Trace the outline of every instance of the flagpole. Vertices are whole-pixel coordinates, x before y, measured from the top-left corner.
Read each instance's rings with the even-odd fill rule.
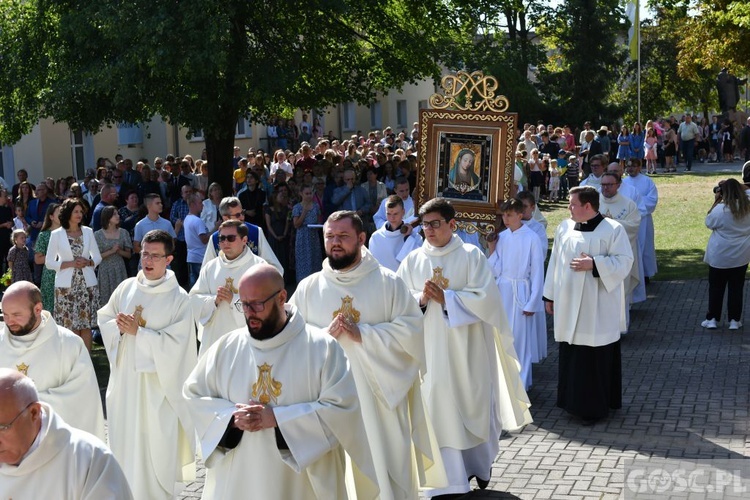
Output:
[[[641,49],[640,16],[640,10],[639,0],[636,0],[636,15],[635,17],[637,26],[635,27],[636,31],[637,45],[638,56],[637,67],[637,95],[638,107],[637,112],[638,122],[641,123]]]

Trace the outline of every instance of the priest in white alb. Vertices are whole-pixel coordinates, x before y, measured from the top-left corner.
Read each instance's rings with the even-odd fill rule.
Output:
[[[641,261],[645,278],[653,277],[657,272],[657,263],[655,250],[653,214],[658,203],[658,190],[653,180],[649,177],[641,173],[641,160],[634,159],[630,161],[627,167],[628,176],[623,178],[623,184],[631,186],[637,190],[641,197],[646,213],[641,213],[642,218],[640,223],[638,243],[641,256]]]
[[[600,212],[604,217],[613,219],[620,223],[626,231],[633,251],[634,260],[629,274],[624,283],[626,303],[626,332],[629,325],[629,315],[633,294],[640,281],[642,274],[637,256],[638,252],[638,236],[641,216],[636,203],[632,200],[623,196],[618,192],[621,185],[621,178],[617,173],[607,172],[602,176],[600,200]]]
[[[169,234],[159,229],[147,232],[141,243],[141,270],[136,277],[124,281],[116,288],[107,304],[98,311],[98,320],[110,366],[110,377],[106,395],[109,445],[123,469],[136,499],[171,499],[181,483],[193,479],[195,472],[195,439],[194,430],[182,392],[184,382],[197,361],[197,351],[195,329],[187,293],[180,287],[173,272],[166,268],[173,259],[174,241]]]
[[[554,334],[559,346],[559,369],[557,406],[582,419],[584,425],[590,425],[608,416],[609,410],[621,408],[621,376],[620,332],[625,330],[625,310],[624,281],[629,274],[634,260],[628,235],[622,225],[612,219],[603,217],[600,212],[599,194],[592,186],[571,188],[569,209],[572,218],[562,222],[557,228],[546,276],[544,290],[545,310],[554,316]]]
[[[377,261],[383,266],[395,272],[406,255],[420,247],[423,242],[419,232],[403,221],[405,214],[403,200],[397,195],[392,195],[384,200],[386,204],[386,216],[388,221],[371,235],[368,248]]]
[[[514,338],[514,346],[521,365],[521,377],[527,392],[532,382],[532,368],[533,354],[538,351],[538,337],[542,334],[546,336],[546,320],[543,333],[537,332],[538,324],[536,316],[544,317],[544,307],[542,299],[542,291],[544,283],[544,259],[539,248],[539,238],[526,226],[522,224],[524,206],[519,199],[511,199],[502,203],[500,207],[503,222],[507,229],[501,232],[496,240],[489,243],[490,256],[488,260],[501,296],[506,315]]]
[[[374,478],[354,381],[345,355],[333,338],[320,329],[309,327],[294,306],[285,304],[287,298],[283,278],[276,269],[267,264],[259,264],[247,271],[238,282],[240,302],[247,325],[223,335],[202,357],[184,385],[183,393],[194,421],[206,464],[206,477],[202,499],[254,498],[275,499],[346,499],[344,446],[361,471]]]
[[[9,286],[2,298],[2,308],[5,326],[0,331],[0,367],[14,369],[34,379],[41,400],[53,406],[58,414],[72,426],[104,439],[104,420],[99,387],[89,352],[80,337],[64,327],[57,325],[51,314],[43,309],[41,292],[33,283],[20,281]]]
[[[211,260],[201,268],[198,280],[189,292],[191,307],[199,327],[200,355],[206,352],[210,346],[226,333],[241,327],[245,324],[244,314],[234,305],[238,297],[238,281],[246,270],[265,261],[254,254],[247,246],[248,230],[242,221],[230,219],[222,223],[218,230],[220,251],[218,257]]]
[[[283,274],[285,271],[278,260],[264,234],[263,229],[255,225],[245,221],[245,212],[242,207],[240,200],[236,197],[226,197],[221,200],[219,207],[219,213],[223,221],[232,220],[238,220],[244,223],[248,230],[248,238],[247,245],[253,253],[260,257],[275,267]],[[205,267],[210,261],[218,256],[220,250],[219,239],[219,231],[217,230],[210,237],[202,263],[202,267]]]
[[[443,485],[445,481],[444,471],[425,409],[420,388],[420,371],[424,373],[424,346],[421,313],[402,280],[378,263],[364,246],[366,235],[361,219],[352,211],[339,211],[332,214],[323,226],[327,258],[323,263],[323,270],[302,280],[290,301],[309,324],[323,329],[338,341],[350,361],[365,424],[366,435],[372,454],[381,499],[416,499],[419,486]],[[368,498],[369,494],[358,483],[357,491],[359,498]]]
[[[469,481],[475,477],[480,488],[486,488],[490,479],[492,465],[497,455],[501,429],[516,430],[531,422],[528,399],[520,377],[520,365],[514,349],[512,336],[492,271],[482,251],[473,245],[464,243],[454,232],[456,228],[455,209],[446,198],[435,198],[422,205],[419,210],[425,241],[419,250],[411,253],[402,263],[398,271],[424,313],[425,344],[427,367],[422,386],[448,478],[448,486],[427,491],[429,497],[464,494],[470,490]]]
[[[103,442],[96,437],[82,430],[69,426],[49,404],[40,402],[34,383],[30,378],[13,369],[0,368],[0,431],[0,498],[7,499],[101,500],[106,499],[129,500],[133,498],[126,479],[115,458]]]

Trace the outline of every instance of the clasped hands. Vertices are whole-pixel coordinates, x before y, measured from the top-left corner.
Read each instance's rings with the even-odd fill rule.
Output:
[[[248,404],[243,404],[239,403],[234,406],[237,408],[233,413],[235,427],[243,431],[248,431],[253,432],[277,427],[277,422],[272,407],[263,404],[254,400],[250,400]]]
[[[342,335],[347,336],[353,340],[354,342],[361,343],[361,333],[357,324],[341,313],[339,313],[328,326],[328,333],[336,339],[338,340]]]
[[[78,269],[82,269],[89,266],[90,261],[86,258],[82,257],[76,257],[73,262],[73,267]]]
[[[217,308],[220,302],[225,301],[231,305],[233,300],[234,296],[233,292],[228,288],[224,286],[219,286],[217,289],[216,297],[214,302]]]
[[[443,306],[445,305],[445,297],[444,290],[434,282],[430,280],[426,280],[425,283],[420,301],[420,306],[425,307],[428,301],[429,300],[433,300]]]
[[[133,314],[118,313],[116,317],[116,323],[118,328],[121,333],[125,334],[136,335],[138,328],[138,323]]]

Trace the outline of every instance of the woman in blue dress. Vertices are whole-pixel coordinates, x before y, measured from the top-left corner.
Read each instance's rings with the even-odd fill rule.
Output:
[[[636,122],[633,127],[632,132],[630,135],[630,158],[644,160],[644,148],[645,134],[639,122]]]
[[[631,157],[630,146],[630,134],[627,126],[623,125],[617,138],[618,149],[617,154],[617,159],[619,160],[620,166],[624,168],[626,163]]]
[[[319,228],[309,227],[309,224],[318,224],[319,206],[313,201],[313,191],[311,186],[305,185],[300,189],[301,201],[294,206],[292,210],[293,224],[296,230],[295,249],[296,279],[298,283],[307,276],[322,270],[322,253]]]

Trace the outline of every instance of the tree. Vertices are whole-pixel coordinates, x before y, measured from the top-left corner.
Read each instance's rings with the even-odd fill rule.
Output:
[[[547,64],[540,67],[539,76],[539,87],[549,103],[572,124],[579,124],[587,120],[607,122],[620,116],[620,110],[612,104],[610,97],[615,90],[618,73],[625,60],[625,47],[617,39],[625,30],[625,17],[619,0],[567,0],[541,16],[537,23],[539,32],[550,54]]]
[[[687,76],[701,68],[715,72],[725,66],[737,74],[750,74],[750,4],[744,0],[700,0],[697,6],[698,14],[692,18],[679,38],[680,57],[679,64],[680,74]]]
[[[690,6],[689,0],[655,0],[648,3],[653,13],[652,19],[642,21],[641,34],[641,104],[643,121],[657,117],[689,110],[701,110],[705,117],[716,105],[714,86],[715,75],[703,68],[697,68],[685,76],[678,73],[678,63],[680,56],[680,49],[675,40],[675,33],[683,33],[689,30],[691,19],[688,14]],[[626,123],[636,122],[637,87],[636,82],[637,61],[630,61],[623,67],[618,86],[621,90],[614,95],[614,100],[623,109]]]
[[[14,143],[41,118],[48,117],[69,123],[72,128],[94,131],[118,121],[144,122],[156,113],[191,129],[203,129],[210,166],[210,180],[219,182],[226,191],[230,187],[232,146],[236,121],[240,115],[251,115],[256,122],[298,108],[316,108],[353,100],[365,104],[378,93],[440,73],[437,62],[445,57],[457,28],[447,5],[439,0],[367,0],[185,0],[72,0],[50,1],[0,0],[0,51],[3,69],[0,73],[0,141]]]

